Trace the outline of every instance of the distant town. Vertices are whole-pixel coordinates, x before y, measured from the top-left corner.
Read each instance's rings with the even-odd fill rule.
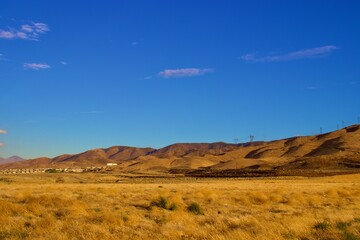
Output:
[[[112,167],[118,165],[115,163],[107,163],[107,165],[98,167],[100,166],[95,167],[93,166],[89,167],[67,168],[34,168],[14,169],[10,169],[0,170],[0,174],[21,174],[42,173],[72,173],[93,172],[97,172],[103,170],[107,168]]]

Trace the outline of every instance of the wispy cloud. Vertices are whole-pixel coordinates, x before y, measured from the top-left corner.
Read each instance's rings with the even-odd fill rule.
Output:
[[[40,35],[44,34],[49,31],[49,28],[47,24],[43,23],[36,23],[32,22],[34,23],[26,24],[22,25],[21,27],[17,29],[13,28],[9,28],[5,30],[4,29],[0,29],[0,38],[7,39],[16,39],[33,40],[38,41],[40,37]]]
[[[63,65],[66,65],[69,64],[65,61],[61,61],[59,62]]]
[[[159,72],[159,75],[165,78],[171,78],[190,77],[197,76],[212,72],[213,72],[213,69],[209,68],[199,69],[201,68],[183,68],[181,69],[167,69],[163,71]]]
[[[323,57],[327,56],[332,52],[338,49],[338,47],[333,45],[328,45],[326,46],[325,46],[314,48],[305,49],[284,54],[280,55],[257,56],[257,54],[246,54],[240,57],[242,60],[254,62],[267,62],[286,61],[309,58]]]
[[[23,65],[25,69],[38,70],[46,69],[51,68],[50,65],[49,65],[45,63],[24,63]]]

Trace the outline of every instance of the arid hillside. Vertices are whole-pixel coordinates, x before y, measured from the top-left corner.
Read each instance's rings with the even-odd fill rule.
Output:
[[[0,164],[11,163],[26,160],[18,156],[11,156],[13,157],[5,158],[0,157]]]
[[[255,142],[239,144],[229,144],[221,142],[215,143],[178,143],[160,149],[127,147],[113,147],[105,149],[96,149],[73,155],[63,155],[53,158],[42,158],[7,164],[0,165],[0,169],[11,168],[59,167],[71,167],[104,166],[108,163],[117,163],[115,170],[129,172],[164,172],[187,173],[193,171],[223,171],[231,169],[258,170],[274,170],[278,171],[297,170],[349,170],[353,171],[360,170],[360,125],[353,125],[340,130],[319,135],[296,137],[268,142]]]

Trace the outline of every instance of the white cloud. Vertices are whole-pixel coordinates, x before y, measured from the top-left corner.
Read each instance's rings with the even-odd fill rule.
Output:
[[[8,132],[5,130],[0,129],[0,134],[6,134]]]
[[[213,72],[213,69],[209,68],[199,69],[201,68],[185,68],[181,69],[167,69],[163,71],[160,72],[159,75],[165,78],[170,78],[185,77],[189,77],[202,75],[208,73]]]
[[[0,30],[0,38],[11,39],[16,38],[16,34],[11,31],[5,31],[1,29]]]
[[[242,60],[254,62],[269,62],[284,61],[288,61],[292,60],[309,58],[322,57],[329,55],[333,51],[338,49],[338,47],[333,45],[328,45],[326,46],[325,46],[314,48],[305,49],[297,51],[291,52],[281,55],[276,55],[258,56],[255,54],[246,54],[240,57]]]
[[[45,63],[24,63],[23,65],[25,69],[27,69],[38,70],[51,68],[50,65],[49,65]]]
[[[0,38],[7,39],[16,39],[33,40],[38,41],[40,37],[41,34],[44,34],[49,31],[49,28],[47,24],[43,23],[34,23],[34,22],[29,24],[25,24],[20,27],[20,29],[8,28],[7,30],[1,29],[0,30]]]
[[[65,61],[61,61],[59,62],[63,65],[66,65],[69,64]]]

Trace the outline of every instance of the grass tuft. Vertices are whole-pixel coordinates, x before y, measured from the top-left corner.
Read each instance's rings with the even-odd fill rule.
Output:
[[[325,231],[329,229],[331,225],[330,224],[329,222],[325,221],[317,223],[314,225],[314,227],[317,231],[318,230]]]
[[[174,211],[178,209],[178,206],[174,203],[170,204],[170,205],[168,209],[168,210],[173,211]]]
[[[191,203],[187,208],[188,211],[194,213],[196,215],[204,215],[204,214],[200,206],[198,205],[200,204],[195,203]]]
[[[160,197],[156,200],[151,202],[151,206],[155,206],[160,208],[167,209],[168,203],[167,199],[164,197],[162,196]]]
[[[289,231],[282,234],[282,236],[286,239],[292,240],[293,239],[297,239],[296,236],[295,232],[293,231]]]
[[[359,240],[360,238],[360,237],[357,236],[353,234],[348,232],[344,232],[343,234],[344,238],[344,240]]]
[[[336,227],[340,230],[342,231],[346,231],[349,226],[351,226],[351,222],[346,222],[340,221],[336,223]]]

